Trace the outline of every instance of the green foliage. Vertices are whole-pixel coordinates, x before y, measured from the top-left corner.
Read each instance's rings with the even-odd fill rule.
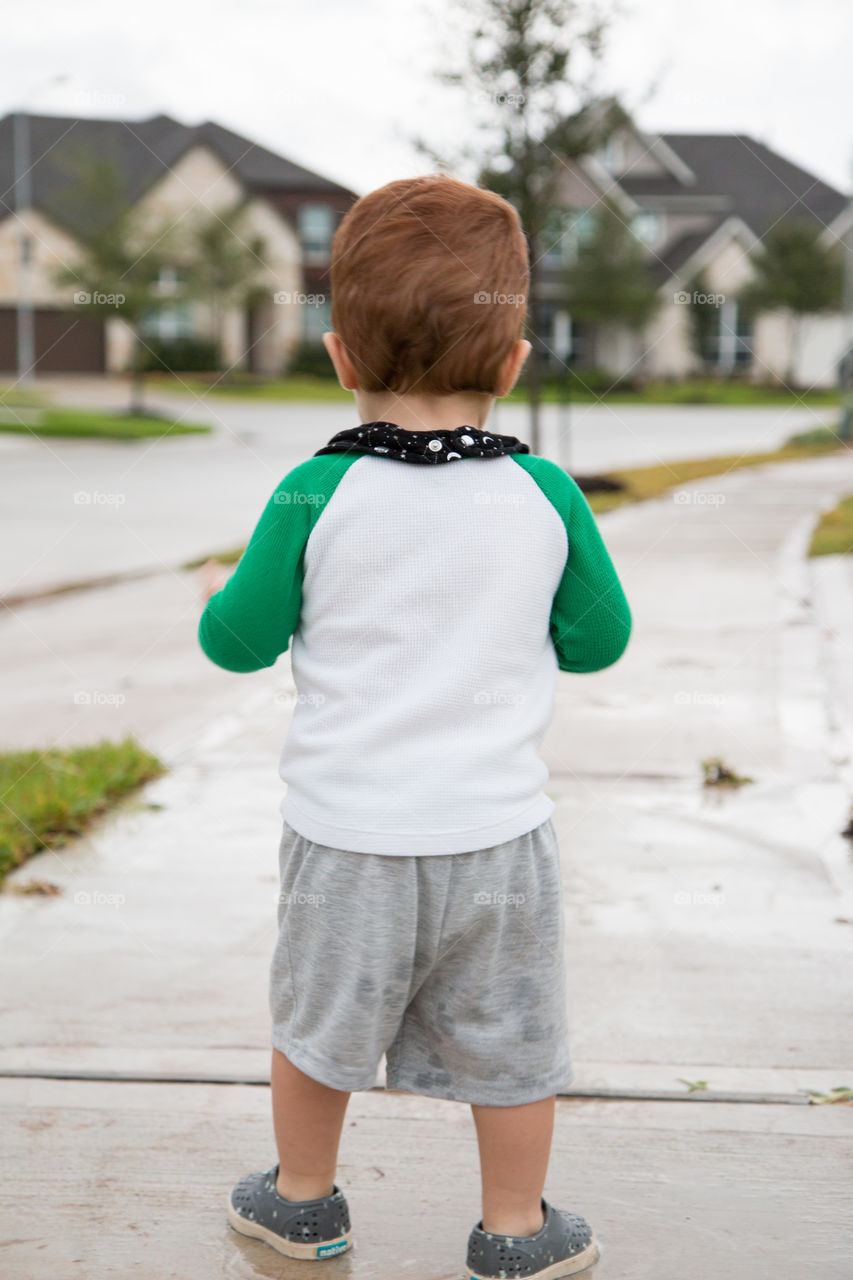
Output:
[[[622,324],[635,331],[641,330],[657,309],[660,299],[649,272],[643,247],[626,224],[625,219],[616,202],[608,197],[602,201],[593,232],[586,241],[578,246],[576,261],[566,271],[566,302],[574,318],[591,324],[606,325]]]
[[[597,97],[593,89],[593,71],[601,62],[610,17],[594,0],[469,0],[461,8],[468,30],[455,44],[462,49],[460,62],[439,72],[440,81],[463,88],[473,108],[470,116],[479,133],[478,144],[456,155],[456,169],[467,159],[477,163],[479,184],[505,197],[517,210],[529,242],[531,270],[527,326],[533,348],[526,363],[528,398],[531,408],[531,445],[537,450],[542,353],[538,282],[546,224],[552,209],[558,206],[566,162],[595,152],[629,118],[616,99]],[[438,163],[438,155],[421,142],[421,147]]]
[[[688,307],[688,318],[691,349],[705,368],[712,363],[714,354],[714,340],[719,326],[719,308],[711,302],[697,300],[708,297],[713,293],[704,272],[697,272],[686,283],[685,290],[690,296]]]
[[[840,306],[843,274],[841,258],[836,247],[828,247],[820,242],[820,224],[800,218],[787,218],[772,227],[764,239],[762,251],[752,260],[754,279],[739,293],[739,300],[756,312],[785,308],[799,315],[824,311]]]
[[[182,418],[169,417],[104,414],[88,410],[61,410],[47,409],[32,419],[0,416],[0,431],[39,436],[62,436],[72,438],[94,438],[133,439],[210,432],[210,426],[186,421]]]
[[[104,741],[84,747],[0,753],[0,793],[5,798],[0,810],[0,878],[40,850],[64,843],[83,832],[95,818],[136,788],[166,771],[161,762],[128,737],[118,743]]]
[[[328,379],[336,381],[336,375],[331,361],[322,343],[303,343],[298,349],[288,364],[287,375],[304,375],[310,377]]]
[[[221,367],[218,344],[215,340],[191,337],[184,337],[167,339],[151,335],[146,337],[145,345],[140,350],[138,358],[144,370],[163,370],[175,372],[199,372],[218,371]]]
[[[735,788],[754,782],[752,778],[739,774],[733,769],[726,765],[720,757],[713,757],[702,761],[703,779],[704,787],[730,787]]]
[[[224,310],[234,305],[247,304],[251,299],[265,296],[259,282],[266,272],[265,262],[266,244],[262,237],[252,234],[246,227],[247,207],[243,201],[238,201],[230,207],[194,221],[191,225],[184,255],[189,264],[186,287],[186,296],[208,303],[212,311],[215,346],[221,347]]]
[[[151,308],[161,268],[172,260],[175,247],[175,228],[167,221],[155,228],[145,223],[128,195],[126,182],[116,162],[109,157],[93,154],[78,156],[75,182],[64,195],[73,222],[81,228],[76,234],[83,248],[76,262],[58,267],[53,276],[59,287],[71,285],[77,290],[92,295],[92,303],[74,303],[75,315],[119,316],[134,328]],[[114,299],[109,302],[98,302],[98,297]]]
[[[849,1086],[834,1086],[828,1094],[815,1090],[804,1090],[812,1105],[838,1105],[853,1106],[853,1089]]]
[[[787,446],[837,449],[841,442],[840,438],[837,432],[827,427],[817,427],[790,436],[786,442]]]
[[[809,551],[809,556],[849,554],[853,553],[853,495],[849,495],[841,499],[837,506],[823,513],[812,535]]]

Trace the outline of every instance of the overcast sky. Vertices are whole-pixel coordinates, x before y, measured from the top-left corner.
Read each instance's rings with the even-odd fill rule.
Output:
[[[468,129],[464,104],[455,91],[436,84],[430,73],[441,64],[452,0],[245,0],[146,0],[142,5],[105,7],[102,0],[28,0],[4,11],[4,71],[0,107],[3,113],[23,105],[35,113],[140,118],[163,112],[189,124],[211,118],[361,193],[394,178],[429,170],[409,141],[422,134],[441,147],[460,141]],[[622,0],[623,15],[614,22],[602,75],[602,87],[620,94],[645,130],[665,132],[729,132],[750,134],[844,191],[853,190],[853,92],[853,4],[838,0],[718,0],[702,7],[683,0]],[[69,77],[64,85],[45,88],[46,81],[62,73]]]

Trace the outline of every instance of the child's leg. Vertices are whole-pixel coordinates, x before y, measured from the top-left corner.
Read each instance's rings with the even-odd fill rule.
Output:
[[[493,1106],[471,1105],[477,1133],[480,1155],[483,1203],[482,1229],[498,1234],[526,1236],[537,1233],[543,1225],[541,1201],[549,1159],[554,1124],[555,1096],[527,1104],[515,1106]]]
[[[298,1202],[332,1194],[335,1179],[339,1140],[350,1093],[329,1088],[300,1071],[279,1051],[273,1049],[271,1075],[273,1117],[279,1162],[276,1190],[284,1199]]]

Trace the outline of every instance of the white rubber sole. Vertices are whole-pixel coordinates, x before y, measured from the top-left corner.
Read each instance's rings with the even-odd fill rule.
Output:
[[[597,1240],[593,1239],[586,1249],[570,1259],[557,1262],[531,1275],[527,1280],[560,1280],[564,1277],[574,1275],[591,1266],[599,1260],[600,1250]],[[494,1280],[494,1277],[488,1277],[467,1268],[465,1273],[470,1280]]]
[[[285,1256],[296,1259],[320,1259],[337,1256],[351,1248],[354,1242],[351,1231],[334,1239],[317,1244],[303,1244],[288,1240],[257,1222],[242,1216],[234,1209],[229,1195],[227,1206],[229,1223],[240,1234],[261,1240]]]

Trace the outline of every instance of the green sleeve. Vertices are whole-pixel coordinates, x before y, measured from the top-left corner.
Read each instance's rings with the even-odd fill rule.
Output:
[[[567,533],[568,549],[566,565],[552,604],[550,630],[560,670],[580,673],[596,671],[614,664],[626,649],[632,627],[631,613],[620,582],[587,500],[574,479],[560,467],[546,459],[535,455],[511,455],[530,475],[562,519]]]
[[[202,650],[212,662],[232,672],[249,672],[272,666],[287,648],[298,625],[301,606],[305,546],[313,528],[346,471],[361,454],[338,454],[312,457],[289,472],[271,495],[236,569],[224,587],[210,598],[200,619],[198,637]]]

